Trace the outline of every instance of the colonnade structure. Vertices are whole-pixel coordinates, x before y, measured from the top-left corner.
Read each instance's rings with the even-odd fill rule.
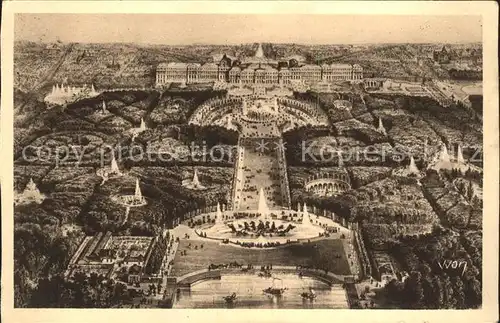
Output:
[[[230,97],[226,98],[216,98],[210,99],[206,101],[196,109],[189,119],[188,123],[197,125],[202,126],[212,125],[223,116],[231,113],[242,106],[243,102],[243,98],[239,97]]]
[[[351,185],[349,176],[347,172],[343,168],[339,167],[337,171],[328,172],[324,173],[319,173],[309,177],[305,182],[305,190],[311,192],[319,196],[333,196],[341,194],[351,189]]]
[[[286,97],[271,97],[254,95],[240,97],[214,98],[205,102],[196,109],[187,123],[201,126],[205,126],[217,124],[224,127],[231,128],[232,121],[243,120],[249,122],[273,122],[279,125],[290,123],[296,127],[308,125],[317,126],[325,126],[329,125],[328,117],[317,102],[300,100]]]

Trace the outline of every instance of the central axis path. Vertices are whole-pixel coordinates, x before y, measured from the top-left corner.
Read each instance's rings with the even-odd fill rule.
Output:
[[[264,191],[267,204],[271,210],[276,209],[288,209],[290,206],[290,201],[283,141],[278,131],[269,131],[269,128],[277,129],[275,125],[257,125],[253,124],[250,129],[254,130],[250,136],[248,129],[243,129],[239,143],[239,152],[236,173],[234,194],[233,199],[234,203],[233,206],[235,211],[249,211],[258,209],[258,197],[261,187]],[[265,134],[271,136],[257,136],[254,134]]]

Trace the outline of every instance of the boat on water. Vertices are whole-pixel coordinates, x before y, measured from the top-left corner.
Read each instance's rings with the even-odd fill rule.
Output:
[[[316,294],[312,288],[309,288],[309,292],[305,292],[301,293],[301,297],[304,299],[313,300],[315,299],[317,295]]]
[[[226,303],[230,304],[234,303],[237,297],[236,293],[232,293],[231,295],[225,296],[222,298],[224,299]]]
[[[277,296],[281,296],[287,289],[288,288],[277,288],[269,287],[265,289],[264,288],[264,293]]]
[[[276,296],[280,296],[287,290],[286,286],[285,289],[282,285],[281,287],[276,287],[274,282],[277,280],[283,281],[282,280],[278,278],[274,278],[273,281],[273,285],[263,290],[264,293]]]

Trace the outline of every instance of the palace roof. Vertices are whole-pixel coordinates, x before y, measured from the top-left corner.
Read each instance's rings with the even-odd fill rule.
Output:
[[[217,69],[218,67],[218,65],[212,62],[210,62],[203,64],[201,67],[202,69],[213,68]]]
[[[317,65],[309,64],[307,64],[300,67],[302,69],[321,69],[321,67]]]
[[[330,68],[352,68],[352,65],[348,64],[340,63],[334,63],[330,64],[323,64]]]
[[[167,67],[174,68],[186,68],[187,66],[187,64],[186,63],[176,62],[171,62],[167,64]]]

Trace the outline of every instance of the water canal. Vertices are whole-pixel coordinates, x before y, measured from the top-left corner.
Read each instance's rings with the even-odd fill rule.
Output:
[[[273,274],[273,278],[266,278],[248,274],[235,274],[223,275],[220,280],[213,280],[203,281],[193,285],[190,289],[182,289],[177,293],[173,308],[249,308],[278,309],[283,308],[294,309],[310,308],[314,309],[328,308],[343,309],[348,308],[347,296],[341,285],[335,285],[331,287],[326,283],[310,277],[300,277],[295,274],[284,274]],[[267,295],[263,290],[274,285],[275,287],[288,289],[280,296]],[[315,300],[303,299],[301,293],[308,292],[311,287],[316,295]],[[237,295],[236,301],[232,304],[227,304],[223,297],[233,294]]]

